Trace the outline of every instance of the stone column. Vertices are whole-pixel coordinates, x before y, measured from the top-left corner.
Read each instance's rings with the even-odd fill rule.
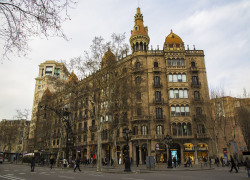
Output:
[[[181,164],[184,164],[184,151],[183,153],[184,149],[183,145],[180,146],[181,156]]]
[[[139,147],[139,164],[142,164],[142,159],[141,148],[141,144]]]
[[[197,146],[194,146],[195,150],[195,164],[198,164],[198,157],[197,152],[198,154],[197,150]]]

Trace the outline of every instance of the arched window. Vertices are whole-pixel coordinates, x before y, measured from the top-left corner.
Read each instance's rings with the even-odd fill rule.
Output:
[[[169,82],[173,82],[173,75],[171,74],[168,75],[169,79]]]
[[[95,134],[93,132],[91,135],[91,141],[95,140]]]
[[[156,128],[156,134],[158,135],[162,135],[163,133],[163,126],[162,125],[158,125]]]
[[[158,67],[158,62],[154,62],[154,67]]]
[[[188,98],[188,90],[186,89],[184,89],[184,98]]]
[[[175,114],[176,110],[175,106],[172,105],[171,108],[171,116],[175,116],[176,114],[176,112]]]
[[[192,135],[192,126],[190,122],[188,123],[187,124],[187,135],[190,136]]]
[[[172,127],[173,136],[177,136],[177,127],[175,122],[174,124],[173,122]]]
[[[133,135],[138,135],[138,126],[134,126],[133,129]]]
[[[184,93],[183,89],[180,89],[179,92],[179,98],[184,98]]]
[[[177,78],[177,74],[173,74],[173,82],[177,82],[178,81]]]
[[[138,116],[142,115],[142,111],[140,107],[138,108],[137,109],[137,114]]]
[[[189,106],[185,106],[185,112],[186,116],[189,116],[190,114],[190,110]]]
[[[178,77],[178,82],[182,82],[182,76],[179,72],[177,79]]]
[[[178,123],[177,126],[177,136],[182,136],[182,130],[181,123]]]
[[[182,114],[180,112],[180,108],[177,104],[176,109],[176,116],[180,116]]]
[[[185,66],[185,64],[184,59],[181,59],[180,62],[181,66]]]
[[[136,68],[140,68],[140,62],[136,62],[136,65],[135,63]]]
[[[141,82],[141,78],[142,77],[139,76],[135,77],[135,82],[136,84],[140,84]]]
[[[141,100],[141,92],[137,92],[136,94],[136,98],[137,100]]]
[[[185,110],[184,105],[181,105],[181,109],[180,107],[181,111],[181,116],[185,116]]]
[[[168,66],[171,66],[172,64],[172,60],[170,59],[167,60]]]
[[[174,98],[174,90],[172,89],[170,89],[170,94],[169,92],[170,96],[170,100],[172,98]]]
[[[148,134],[148,130],[147,126],[142,126],[141,129],[141,134],[143,135],[147,135]]]
[[[143,49],[143,44],[144,43],[140,42],[140,51],[144,50]]]
[[[182,82],[186,82],[186,74],[184,74],[186,73],[182,74]]]
[[[194,61],[191,62],[191,67],[195,67],[196,65]]]
[[[182,126],[183,136],[187,136],[187,127],[186,123],[183,123]]]
[[[177,66],[180,66],[181,65],[180,60],[181,59],[177,59],[176,62]]]

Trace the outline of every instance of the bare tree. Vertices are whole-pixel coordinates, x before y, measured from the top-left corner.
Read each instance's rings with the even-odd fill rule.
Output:
[[[19,55],[25,55],[29,49],[28,43],[31,37],[43,35],[47,38],[51,36],[58,36],[63,38],[67,40],[67,38],[63,31],[62,27],[62,23],[67,20],[71,20],[68,14],[68,9],[76,5],[76,3],[72,0],[38,0],[34,1],[20,0],[2,0],[0,3],[0,15],[1,19],[0,28],[0,39],[4,41],[3,46],[3,52],[2,57],[7,58],[9,53],[16,53]]]
[[[241,103],[241,106],[236,108],[237,118],[237,123],[238,123],[240,127],[245,141],[247,146],[248,152],[250,149],[250,130],[249,132],[250,124],[250,110],[245,103],[246,101],[247,100],[243,99],[243,103]]]
[[[28,109],[24,109],[23,111],[20,109],[16,109],[16,115],[13,117],[19,119],[23,119],[28,120],[30,115],[30,110]]]

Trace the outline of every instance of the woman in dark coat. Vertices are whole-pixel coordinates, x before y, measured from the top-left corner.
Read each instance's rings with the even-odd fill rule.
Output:
[[[31,172],[34,172],[35,164],[35,157],[33,157],[31,161]]]
[[[233,155],[230,155],[231,163],[231,170],[228,172],[232,172],[233,168],[236,170],[236,173],[238,173],[238,170],[237,170],[236,165],[232,156]]]

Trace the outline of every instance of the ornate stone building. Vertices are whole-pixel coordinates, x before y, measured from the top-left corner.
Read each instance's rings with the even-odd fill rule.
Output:
[[[119,164],[123,162],[125,154],[129,152],[129,156],[141,164],[145,163],[146,156],[155,156],[157,163],[165,162],[169,156],[179,158],[183,161],[190,156],[194,163],[198,163],[198,158],[216,155],[212,140],[214,136],[205,63],[203,50],[185,49],[184,43],[181,38],[172,31],[165,39],[162,50],[149,50],[149,40],[148,29],[144,24],[140,8],[137,8],[134,27],[131,33],[130,42],[132,53],[118,61],[109,48],[103,58],[100,70],[80,81],[72,73],[64,89],[56,92],[44,93],[40,108],[46,104],[52,108],[46,110],[41,108],[37,112],[37,122],[42,122],[43,119],[50,119],[51,128],[45,134],[54,134],[49,136],[45,147],[42,143],[45,139],[40,138],[40,146],[34,149],[38,151],[46,149],[57,153],[61,149],[65,152],[70,143],[69,134],[71,134],[73,139],[71,156],[81,156],[82,159],[95,158],[97,151],[97,141],[102,138],[102,157],[108,159],[117,158]],[[127,142],[122,133],[127,127],[131,132],[127,146]],[[172,137],[173,143],[166,146],[165,139],[167,134]],[[63,112],[63,109],[70,113],[68,118],[57,112]],[[98,139],[97,128],[101,128],[102,134]],[[62,123],[70,121],[70,127]],[[67,136],[66,140],[60,136]]]
[[[231,156],[229,155],[233,155],[240,160],[244,159],[242,156],[244,151],[249,151],[249,144],[250,140],[249,135],[250,135],[249,130],[249,125],[250,121],[249,117],[250,113],[250,98],[238,98],[227,96],[224,97],[218,97],[211,99],[212,115],[214,122],[214,126],[216,138],[216,142],[218,147],[218,156],[224,157],[224,153],[227,154],[227,158]]]
[[[0,123],[0,152],[5,154],[5,158],[8,157],[9,161],[13,161],[15,157],[15,159],[20,159],[18,158],[22,156],[22,154],[27,153],[28,149],[28,141],[29,133],[30,121],[28,120],[23,119],[19,120],[9,120],[3,119]]]

